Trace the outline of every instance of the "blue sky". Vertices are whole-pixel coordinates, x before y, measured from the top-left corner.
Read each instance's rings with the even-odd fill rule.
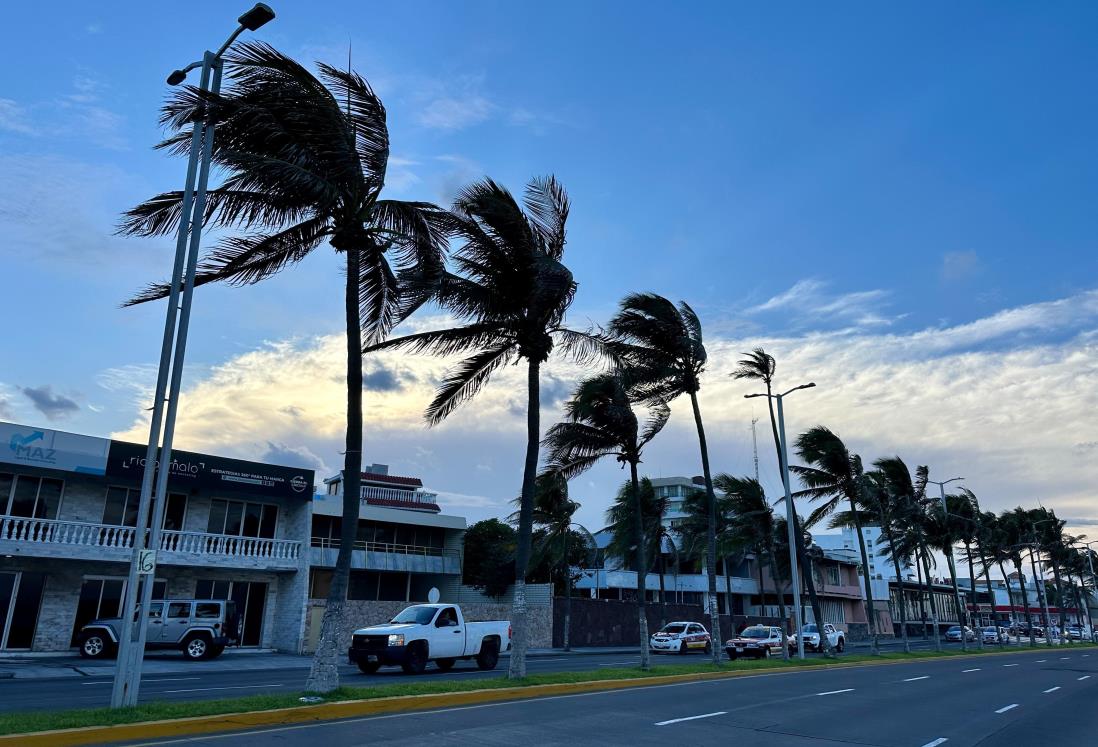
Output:
[[[447,203],[459,185],[487,174],[517,190],[530,176],[555,172],[574,199],[567,259],[581,285],[572,321],[604,321],[625,292],[648,289],[688,301],[700,311],[714,346],[713,389],[744,345],[764,342],[833,394],[806,400],[801,426],[825,420],[870,457],[901,450],[912,464],[940,460],[943,471],[984,460],[987,486],[1005,506],[1036,494],[1083,522],[1094,471],[1083,457],[1052,466],[1040,450],[1091,456],[1098,441],[1086,419],[1095,374],[1097,149],[1095,5],[1084,3],[769,4],[696,3],[676,10],[664,3],[342,3],[275,3],[279,17],[258,35],[297,57],[344,64],[350,44],[354,67],[373,82],[389,108],[393,158],[387,183],[391,196]],[[183,163],[153,151],[167,74],[231,31],[236,6],[198,2],[195,21],[156,3],[57,3],[6,8],[8,65],[0,73],[0,289],[7,306],[0,384],[0,416],[95,434],[140,433],[141,394],[157,351],[163,308],[118,309],[126,294],[169,271],[169,242],[117,238],[110,231],[122,209],[181,182]],[[323,342],[340,331],[340,269],[325,247],[291,273],[253,289],[204,289],[196,303],[187,381],[208,408],[181,422],[181,446],[255,457],[305,452],[332,466],[338,463],[338,391],[317,393],[303,420],[271,430],[270,411],[306,412],[292,367],[309,360],[317,379],[340,375]],[[472,517],[496,513],[517,488],[518,440],[471,413],[428,433],[415,418],[438,371],[430,361],[387,362],[375,379],[394,396],[367,431],[368,458],[422,474]],[[747,472],[750,406],[727,404],[743,392],[718,390],[709,408],[727,445],[718,468]],[[242,409],[201,386],[242,382],[271,389],[261,412]],[[696,457],[678,442],[655,447],[651,468],[666,474],[694,473]],[[620,474],[604,468],[579,490],[593,524]],[[908,376],[913,387],[882,417],[864,392]],[[1009,398],[980,393],[990,380],[1023,389]],[[549,384],[558,396],[572,384],[566,367]],[[1027,484],[1005,479],[999,462],[1012,464]]]

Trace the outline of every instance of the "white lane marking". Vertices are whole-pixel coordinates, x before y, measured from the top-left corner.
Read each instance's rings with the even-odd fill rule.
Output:
[[[723,711],[694,716],[668,720],[654,723],[657,726],[664,726],[676,723],[701,719],[713,717],[726,714],[727,712]]]
[[[635,664],[639,664],[639,661],[636,662],[628,661],[626,662],[617,662],[598,664],[598,666],[603,667],[618,666],[622,665]]]
[[[815,694],[818,696],[823,696],[844,693],[854,691],[854,688],[848,688],[844,689],[822,692]]]
[[[1015,704],[1011,704],[995,711],[995,713],[1000,714],[1004,713],[1019,706],[1016,702]]]
[[[1043,691],[1045,694],[1054,692],[1062,688],[1060,686],[1056,686],[1051,688],[1050,688]]]
[[[163,691],[164,694],[178,693],[201,692],[219,690],[241,689],[282,687],[284,684],[258,684],[256,685],[226,686],[206,688],[183,689],[167,690]]]
[[[922,746],[923,747],[936,747],[942,744],[949,739],[942,737],[944,738],[939,738],[932,741]]]
[[[970,669],[962,670],[962,673],[967,673],[981,671],[981,669],[979,668],[972,668],[974,669]]]
[[[1036,663],[1043,663],[1047,662],[1047,659],[1042,659],[1044,660],[1036,660]]]
[[[930,678],[928,677],[930,676],[919,676],[917,677],[909,678],[902,680],[905,682],[909,682],[921,680]]]
[[[1071,657],[1060,657],[1060,660],[1067,660]]]
[[[1014,667],[1019,665],[1015,663],[1011,664],[1005,664],[1002,666],[1007,667]]]
[[[202,680],[202,677],[181,677],[177,678],[165,678],[150,680],[142,680],[143,684],[147,684],[159,682],[190,681]],[[85,682],[80,684],[85,686],[98,685],[112,685],[113,681],[104,681],[102,682]]]
[[[1077,678],[1077,681],[1082,681],[1090,678],[1090,675],[1087,675]]]

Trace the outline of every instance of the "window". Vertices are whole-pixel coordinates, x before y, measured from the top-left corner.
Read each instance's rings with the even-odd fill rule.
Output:
[[[136,527],[140,500],[140,490],[136,488],[109,486],[105,497],[102,524]],[[162,529],[178,531],[183,530],[187,499],[186,495],[174,493],[169,496],[163,519]],[[155,510],[155,498],[150,515],[150,526],[152,514]]]
[[[169,619],[178,618],[186,618],[190,617],[191,607],[191,603],[187,602],[171,602],[168,606],[167,616]]]
[[[220,605],[215,602],[200,602],[195,604],[195,612],[194,617],[207,619],[220,617]]]
[[[375,572],[360,570],[351,570],[349,575],[347,598],[351,600],[377,600],[378,594],[379,574]],[[320,571],[329,574],[329,578],[332,571]]]
[[[831,585],[841,585],[841,580],[839,568],[836,566],[826,566],[826,573],[827,583]]]
[[[155,604],[151,604],[149,610],[149,619],[161,619],[163,614],[163,603],[157,603]]]
[[[312,569],[310,573],[310,586],[309,597],[312,599],[327,599],[329,594],[333,575],[333,571],[328,569]],[[360,598],[376,599],[376,595]],[[353,571],[351,575],[352,585],[355,574]],[[351,597],[356,599],[361,597]]]
[[[277,519],[277,506],[265,504],[215,499],[211,502],[211,507],[207,531],[212,534],[219,534],[235,536],[274,538]]]
[[[51,478],[0,473],[0,514],[30,518],[53,519],[57,518],[63,490],[63,481]]]

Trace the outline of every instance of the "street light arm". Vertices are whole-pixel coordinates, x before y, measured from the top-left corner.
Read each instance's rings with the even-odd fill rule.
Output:
[[[810,383],[800,385],[792,388],[778,396],[784,397],[793,392],[799,390],[813,388],[817,385],[813,382],[808,382]]]

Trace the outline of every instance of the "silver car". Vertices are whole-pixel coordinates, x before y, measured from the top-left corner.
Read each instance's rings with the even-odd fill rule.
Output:
[[[197,660],[214,658],[220,655],[226,646],[236,644],[238,640],[239,619],[234,601],[225,600],[163,600],[150,604],[146,633],[146,649],[179,649],[187,660]],[[122,626],[122,618],[103,618],[93,620],[81,628],[77,641],[80,655],[86,658],[104,658],[116,655]]]

